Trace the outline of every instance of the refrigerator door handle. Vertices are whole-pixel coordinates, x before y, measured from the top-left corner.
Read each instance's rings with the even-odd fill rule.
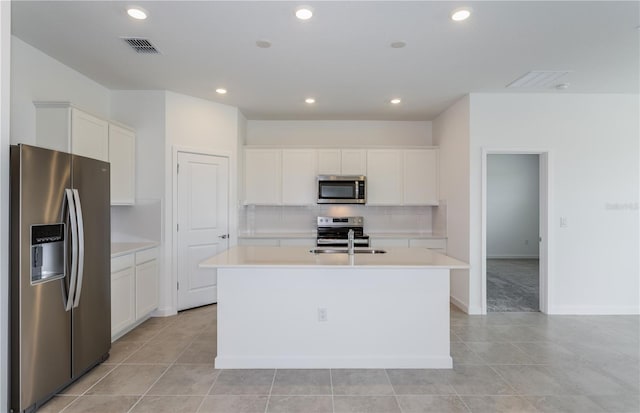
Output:
[[[78,242],[79,246],[78,251],[78,273],[77,284],[73,308],[78,308],[83,283],[84,255],[85,251],[84,238],[84,229],[83,216],[79,192],[77,189],[73,189],[73,193],[77,210],[78,230]]]
[[[70,218],[71,230],[72,253],[71,258],[71,268],[69,288],[69,292],[65,307],[65,311],[70,311],[72,307],[76,287],[78,268],[78,229],[77,224],[76,209],[73,197],[73,193],[71,189],[65,189],[65,195]]]

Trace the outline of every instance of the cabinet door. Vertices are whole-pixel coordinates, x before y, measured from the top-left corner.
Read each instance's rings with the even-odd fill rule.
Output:
[[[111,288],[111,332],[112,338],[117,336],[117,335],[135,322],[135,269],[132,255],[112,259]]]
[[[341,175],[341,151],[338,149],[317,149],[318,175]]]
[[[77,109],[73,108],[71,118],[71,149],[72,153],[78,155],[105,161],[109,161],[108,126],[108,122],[88,114]]]
[[[130,205],[134,204],[135,196],[135,133],[116,125],[109,124],[109,157],[111,177],[111,205]]]
[[[245,204],[270,205],[279,205],[281,202],[282,173],[281,168],[281,150],[273,149],[245,149]]]
[[[367,203],[373,205],[400,205],[403,199],[402,170],[402,150],[393,150],[375,149],[377,150],[367,150]]]
[[[317,155],[315,150],[311,149],[287,149],[282,151],[282,203],[285,205],[311,205],[317,202],[316,184],[317,173],[316,160]]]
[[[404,196],[403,203],[406,205],[437,205],[439,200],[438,191],[438,152],[434,149],[418,149],[414,150],[405,150],[403,170],[404,178]]]
[[[366,164],[367,154],[366,150],[352,149],[343,149],[341,152],[341,173],[344,175],[367,175],[367,166]]]
[[[155,259],[136,266],[136,271],[135,275],[136,279],[136,321],[147,315],[157,308],[158,304],[158,268],[157,261]]]

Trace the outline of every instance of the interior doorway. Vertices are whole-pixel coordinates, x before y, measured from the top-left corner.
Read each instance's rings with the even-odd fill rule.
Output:
[[[227,249],[229,245],[229,161],[228,157],[178,151],[177,156],[177,223],[176,227],[177,241],[177,309],[182,310],[217,302],[217,274],[215,269],[201,269],[198,264],[203,260]]]
[[[547,312],[548,292],[548,231],[549,187],[548,152],[534,151],[495,151],[485,150],[483,154],[483,208],[482,219],[483,239],[482,258],[483,294],[483,312]]]

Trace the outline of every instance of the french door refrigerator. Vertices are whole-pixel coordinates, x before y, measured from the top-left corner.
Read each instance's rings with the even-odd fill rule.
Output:
[[[110,342],[110,167],[109,163],[61,152],[21,144],[11,147],[11,196],[10,355],[11,375],[10,404],[13,412],[33,412],[55,394],[108,357]]]

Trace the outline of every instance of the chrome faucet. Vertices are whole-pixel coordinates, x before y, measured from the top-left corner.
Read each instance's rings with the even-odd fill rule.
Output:
[[[350,255],[354,255],[354,230],[352,229],[351,228],[348,232],[348,254]]]

